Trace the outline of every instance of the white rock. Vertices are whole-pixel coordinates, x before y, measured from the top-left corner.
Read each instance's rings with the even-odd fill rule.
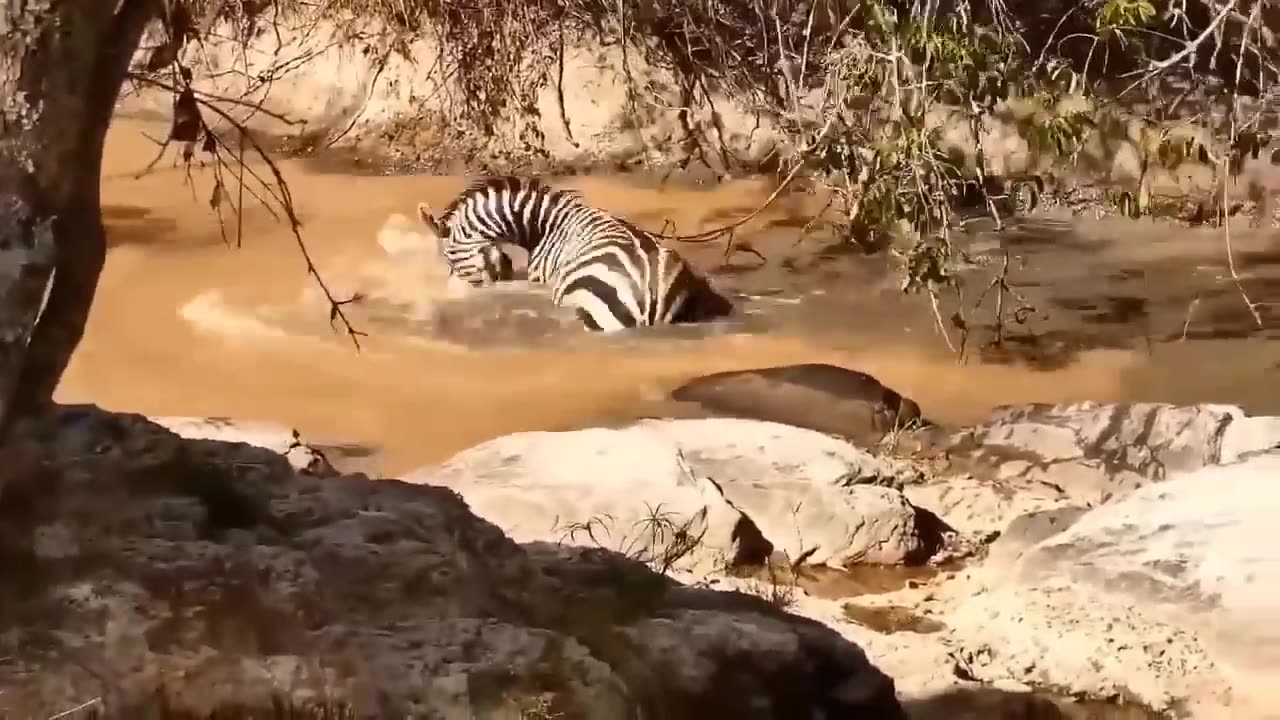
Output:
[[[1015,682],[1033,686],[1059,688],[1067,692],[1102,698],[1122,693],[1160,711],[1188,701],[1220,706],[1228,701],[1226,681],[1195,635],[1176,623],[1164,622],[1141,611],[1131,602],[1072,587],[1069,582],[1044,583],[1032,586],[1014,584],[968,589],[968,595],[940,618],[948,627],[957,663],[964,673],[982,682],[996,684]]]
[[[876,484],[899,485],[916,473],[911,467],[875,456],[832,436],[777,423],[726,418],[722,419],[646,421],[636,427],[658,433],[676,446],[692,468],[715,481],[730,501],[748,515],[771,542],[793,559],[812,550],[809,562],[837,567],[854,562],[897,563],[924,549],[916,525],[915,510],[898,490]]]
[[[915,510],[897,490],[869,483],[890,482],[909,469],[877,459],[845,442],[815,432],[774,423],[734,419],[697,420],[649,420],[621,429],[595,429],[556,433],[544,432],[512,434],[464,451],[439,467],[420,470],[404,477],[409,482],[445,485],[462,495],[477,514],[498,525],[518,541],[547,540],[589,544],[594,541],[581,532],[569,539],[564,528],[597,519],[597,542],[614,549],[647,545],[644,520],[658,507],[703,536],[700,549],[690,561],[706,569],[736,556],[740,534],[753,524],[775,548],[793,559],[805,554],[809,563],[837,566],[852,562],[895,563],[931,552],[928,539],[920,536]]]
[[[1247,417],[1242,415],[1235,417],[1227,427],[1222,437],[1220,462],[1233,462],[1253,453],[1263,452],[1280,447],[1280,417],[1272,416]]]
[[[408,482],[446,486],[462,495],[474,512],[502,527],[516,542],[547,541],[586,545],[595,544],[626,553],[660,552],[675,539],[676,526],[686,526],[691,535],[704,537],[696,555],[689,559],[708,569],[727,562],[734,554],[733,532],[742,516],[706,478],[696,476],[682,463],[674,446],[652,433],[594,429],[568,433],[536,432],[505,436],[460,453],[439,467],[405,475]],[[647,523],[649,515],[669,516],[672,524],[665,528]]]
[[[982,536],[1003,532],[1013,519],[1030,512],[1062,507],[1070,503],[1069,496],[1049,484],[1019,479],[979,478],[968,474],[944,476],[904,487],[903,493],[913,505],[929,510],[940,517],[951,527],[963,533]]]
[[[1238,463],[1206,468],[1137,490],[1126,497],[1085,514],[1067,530],[1027,551],[1016,570],[1024,582],[1039,583],[1045,578],[1098,588],[1148,612],[1194,629],[1227,671],[1242,678],[1280,677],[1280,548],[1276,541],[1275,525],[1280,513],[1280,452],[1254,455]],[[1277,696],[1272,712],[1280,713],[1280,700]]]
[[[994,468],[993,476],[1002,480],[1023,480],[1042,483],[1060,490],[1077,504],[1094,505],[1180,471],[1188,471],[1234,459],[1280,443],[1280,418],[1250,418],[1237,406],[1221,405],[1178,406],[1158,403],[1110,404],[1086,403],[1000,407],[986,422],[955,434],[944,446],[953,457],[965,457]]]

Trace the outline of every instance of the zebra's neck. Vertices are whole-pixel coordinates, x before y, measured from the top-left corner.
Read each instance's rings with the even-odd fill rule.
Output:
[[[530,197],[513,200],[510,215],[513,221],[512,234],[517,244],[532,256],[548,249],[548,243],[562,243],[566,239],[559,237],[567,229],[592,214],[593,209],[579,202],[576,198],[550,193],[539,193]]]

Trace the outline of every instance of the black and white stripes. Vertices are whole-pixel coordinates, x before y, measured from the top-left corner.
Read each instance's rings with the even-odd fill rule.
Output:
[[[510,260],[499,246],[506,242],[523,248],[529,253],[528,281],[550,285],[554,303],[574,309],[589,329],[608,331],[670,323],[699,322],[729,315],[734,307],[671,250],[661,245],[654,236],[589,204],[575,191],[552,188],[536,179],[503,176],[478,181],[467,187],[436,219],[425,204],[418,206],[421,218],[440,243],[445,258],[455,275],[478,287],[509,278]]]

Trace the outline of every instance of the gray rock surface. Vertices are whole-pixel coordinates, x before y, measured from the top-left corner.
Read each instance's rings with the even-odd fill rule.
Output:
[[[936,618],[947,626],[946,639],[959,676],[1003,688],[1054,688],[1062,692],[1093,698],[1123,697],[1166,714],[1194,706],[1192,717],[1237,717],[1227,710],[1235,701],[1230,680],[1194,630],[1173,619],[1150,613],[1151,609],[1088,587],[1075,587],[1065,577],[1034,584],[1023,584],[975,571],[975,576],[939,593],[953,594],[937,606]],[[1259,717],[1242,712],[1238,717]]]
[[[1094,507],[1177,473],[1232,461],[1280,446],[1280,418],[1247,416],[1239,407],[1223,405],[1105,404],[1086,402],[1058,405],[1040,404],[999,408],[983,423],[956,430],[932,429],[929,453],[946,465],[922,482],[904,486],[904,493],[913,504],[939,515],[952,528],[975,535],[993,537],[1004,532],[1013,519],[1031,513],[1066,507]]]
[[[903,493],[912,504],[936,514],[949,526],[961,532],[980,537],[993,537],[1003,532],[1012,520],[1027,513],[1058,508],[1072,503],[1071,497],[1057,488],[1028,478],[998,478],[986,473],[943,472],[903,488]]]
[[[1011,522],[982,564],[930,588],[876,598],[874,602],[912,607],[946,626],[939,639],[948,645],[964,676],[1003,686],[1055,687],[1092,697],[1125,696],[1161,711],[1189,713],[1190,717],[1280,718],[1280,699],[1275,695],[1273,679],[1280,674],[1280,636],[1274,620],[1280,616],[1280,548],[1273,540],[1275,519],[1280,512],[1280,452],[1251,452],[1239,461],[1173,473],[1091,509],[1069,506],[1023,515]],[[859,643],[883,657],[875,642],[858,637]]]
[[[1012,487],[1038,485],[1083,504],[1094,505],[1180,471],[1194,470],[1280,443],[1280,427],[1271,421],[1247,417],[1239,407],[1222,405],[1179,406],[1153,403],[1105,404],[1086,402],[1061,405],[1038,404],[1000,408],[983,423],[957,432],[940,448],[951,456],[983,469],[984,474]]]
[[[300,473],[270,450],[212,440],[184,440],[139,416],[65,407],[55,419],[18,427],[0,474],[0,717],[48,718],[81,705],[106,718],[311,716],[455,718],[518,718],[536,710],[551,718],[900,717],[892,681],[872,665],[858,648],[816,622],[790,616],[755,598],[679,586],[635,563],[603,551],[516,545],[446,489],[356,476],[318,477]]]
[[[672,572],[685,583],[736,589],[776,601],[784,597],[790,610],[830,627],[864,650],[892,677],[912,712],[925,717],[988,717],[981,713],[1046,711],[1048,717],[1157,717],[1155,711],[1201,717],[1280,718],[1271,680],[1280,670],[1280,637],[1272,628],[1280,612],[1280,552],[1268,533],[1280,506],[1280,452],[1266,450],[1280,441],[1278,419],[1250,416],[1227,406],[1106,405],[1082,404],[1002,410],[980,427],[948,432],[952,463],[911,464],[872,455],[819,433],[749,420],[650,421],[614,431],[534,434],[496,440],[453,470],[498,480],[487,492],[478,481],[470,491],[497,516],[552,519],[556,510],[608,505],[633,513],[641,494],[684,499],[686,513],[719,507],[721,542],[733,549],[735,522],[743,518],[790,555],[810,546],[786,537],[818,528],[829,546],[851,548],[853,539],[877,536],[849,532],[847,503],[877,532],[904,525],[881,519],[870,490],[908,499],[917,520],[929,510],[965,534],[995,541],[960,569],[878,594],[855,589],[854,602],[866,613],[899,609],[929,624],[930,632],[884,630],[847,615],[845,599],[687,568]],[[1045,687],[1087,698],[1125,697],[1139,703],[1130,710],[1101,705],[1054,714],[1034,691]],[[556,565],[561,583],[579,588],[609,586],[599,564],[576,560]],[[675,656],[676,633],[661,623],[644,628],[661,648],[654,657]],[[544,544],[525,546],[530,555],[562,558],[588,550]],[[41,546],[56,556],[62,541],[57,533],[44,533]],[[798,496],[812,514],[801,516],[787,507]],[[974,696],[975,682],[992,692]]]
[[[998,564],[1009,563],[1021,556],[1025,550],[1053,536],[1065,531],[1088,512],[1088,508],[1070,505],[1026,513],[1013,519],[995,541],[990,544],[987,560],[987,564]]]
[[[1194,630],[1221,664],[1228,665],[1235,678],[1272,701],[1271,711],[1280,715],[1280,700],[1262,679],[1280,677],[1280,546],[1275,541],[1275,524],[1280,511],[1280,452],[1256,454],[1232,464],[1204,468],[1142,489],[1083,515],[1074,525],[1027,550],[1015,569],[1020,582],[1034,585],[1056,577],[1122,598],[1158,617],[1166,617]],[[1245,687],[1237,683],[1236,694],[1244,694]]]
[[[855,562],[910,563],[926,561],[941,545],[940,531],[897,490],[919,472],[910,466],[871,455],[843,441],[816,432],[775,423],[736,419],[692,420],[647,420],[619,429],[521,433],[498,438],[462,452],[441,465],[407,474],[405,480],[446,486],[461,494],[475,511],[520,541],[562,541],[602,545],[630,554],[661,555],[677,530],[698,538],[698,543],[677,566],[707,572],[731,565],[761,561],[777,550],[791,559],[839,567]],[[652,517],[666,516],[670,532],[654,535]]]

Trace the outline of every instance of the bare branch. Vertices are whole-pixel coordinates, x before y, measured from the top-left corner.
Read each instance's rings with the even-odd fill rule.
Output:
[[[178,142],[182,148],[182,159],[189,175],[197,144],[202,152],[212,157],[214,182],[209,204],[216,217],[224,244],[230,245],[222,212],[224,199],[228,197],[225,168],[233,166],[238,198],[231,209],[236,217],[235,246],[240,247],[243,241],[244,196],[246,191],[279,221],[283,215],[305,264],[306,271],[318,285],[329,305],[331,327],[340,323],[356,349],[360,349],[359,337],[366,335],[353,327],[343,307],[358,300],[357,296],[341,300],[335,297],[317,267],[301,234],[302,224],[297,215],[290,188],[278,165],[242,120],[238,120],[216,104],[223,100],[236,107],[246,107],[244,102],[209,93],[198,93],[191,83],[193,72],[173,58],[174,75],[180,78],[180,84],[171,83],[146,75],[134,73],[134,81],[173,93],[173,114],[170,131],[158,155],[138,175],[150,172],[171,142]],[[204,118],[203,111],[209,112],[231,128],[237,137],[234,151]],[[271,178],[264,178],[245,162],[246,147],[267,167]],[[246,176],[257,184],[260,191],[247,187]],[[287,120],[283,115],[272,115],[278,119]]]

